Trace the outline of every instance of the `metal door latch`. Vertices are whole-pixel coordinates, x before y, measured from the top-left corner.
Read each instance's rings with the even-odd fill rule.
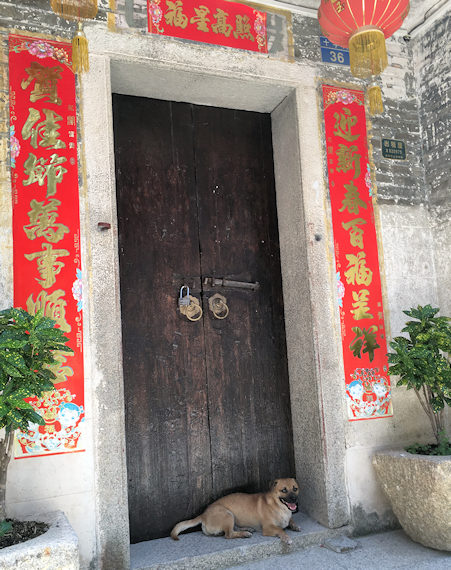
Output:
[[[238,288],[252,290],[258,290],[260,286],[259,282],[245,282],[230,280],[225,278],[205,277],[203,281],[203,286],[218,287],[218,286],[223,287]]]

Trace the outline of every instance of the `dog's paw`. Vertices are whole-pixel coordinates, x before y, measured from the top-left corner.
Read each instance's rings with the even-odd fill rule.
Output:
[[[243,538],[249,538],[253,536],[252,533],[252,532],[247,531],[243,531]]]
[[[290,530],[297,532],[301,532],[302,531],[301,527],[297,526],[299,525],[293,524],[289,526]]]
[[[251,533],[253,533],[255,532],[255,528],[249,527],[240,527],[236,526],[234,530],[239,531],[247,531]]]
[[[281,541],[285,544],[290,545],[292,544],[292,540],[287,536],[281,536]]]

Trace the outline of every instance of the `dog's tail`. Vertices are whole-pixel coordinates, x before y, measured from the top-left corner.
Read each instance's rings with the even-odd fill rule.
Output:
[[[179,540],[178,535],[185,530],[194,527],[198,525],[202,522],[202,516],[199,516],[193,519],[182,521],[175,525],[170,534],[171,538],[175,540]]]

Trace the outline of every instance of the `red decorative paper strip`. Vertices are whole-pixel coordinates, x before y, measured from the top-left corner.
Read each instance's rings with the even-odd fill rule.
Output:
[[[148,16],[148,31],[152,33],[217,45],[267,53],[266,13],[257,10],[243,4],[221,0],[211,0],[207,3],[200,0],[147,0]]]
[[[392,416],[392,411],[385,330],[376,232],[373,207],[372,186],[368,156],[366,122],[363,92],[323,85],[324,113],[330,198],[331,204],[337,281],[347,402],[350,421]]]
[[[45,426],[31,425],[27,433],[17,433],[16,458],[83,451],[84,392],[79,197],[77,151],[77,118],[74,74],[71,65],[71,45],[66,43],[9,35],[10,120],[11,142],[11,171],[13,206],[14,306],[27,309],[31,314],[43,309],[44,315],[54,319],[70,340],[68,344],[75,354],[55,353],[59,364],[51,370],[56,374],[55,390],[31,401],[37,412],[44,416]]]

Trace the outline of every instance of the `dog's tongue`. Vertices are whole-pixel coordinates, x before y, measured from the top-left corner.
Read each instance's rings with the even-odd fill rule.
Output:
[[[295,511],[297,507],[296,508],[296,504],[292,503],[286,503],[287,506],[290,510]]]

